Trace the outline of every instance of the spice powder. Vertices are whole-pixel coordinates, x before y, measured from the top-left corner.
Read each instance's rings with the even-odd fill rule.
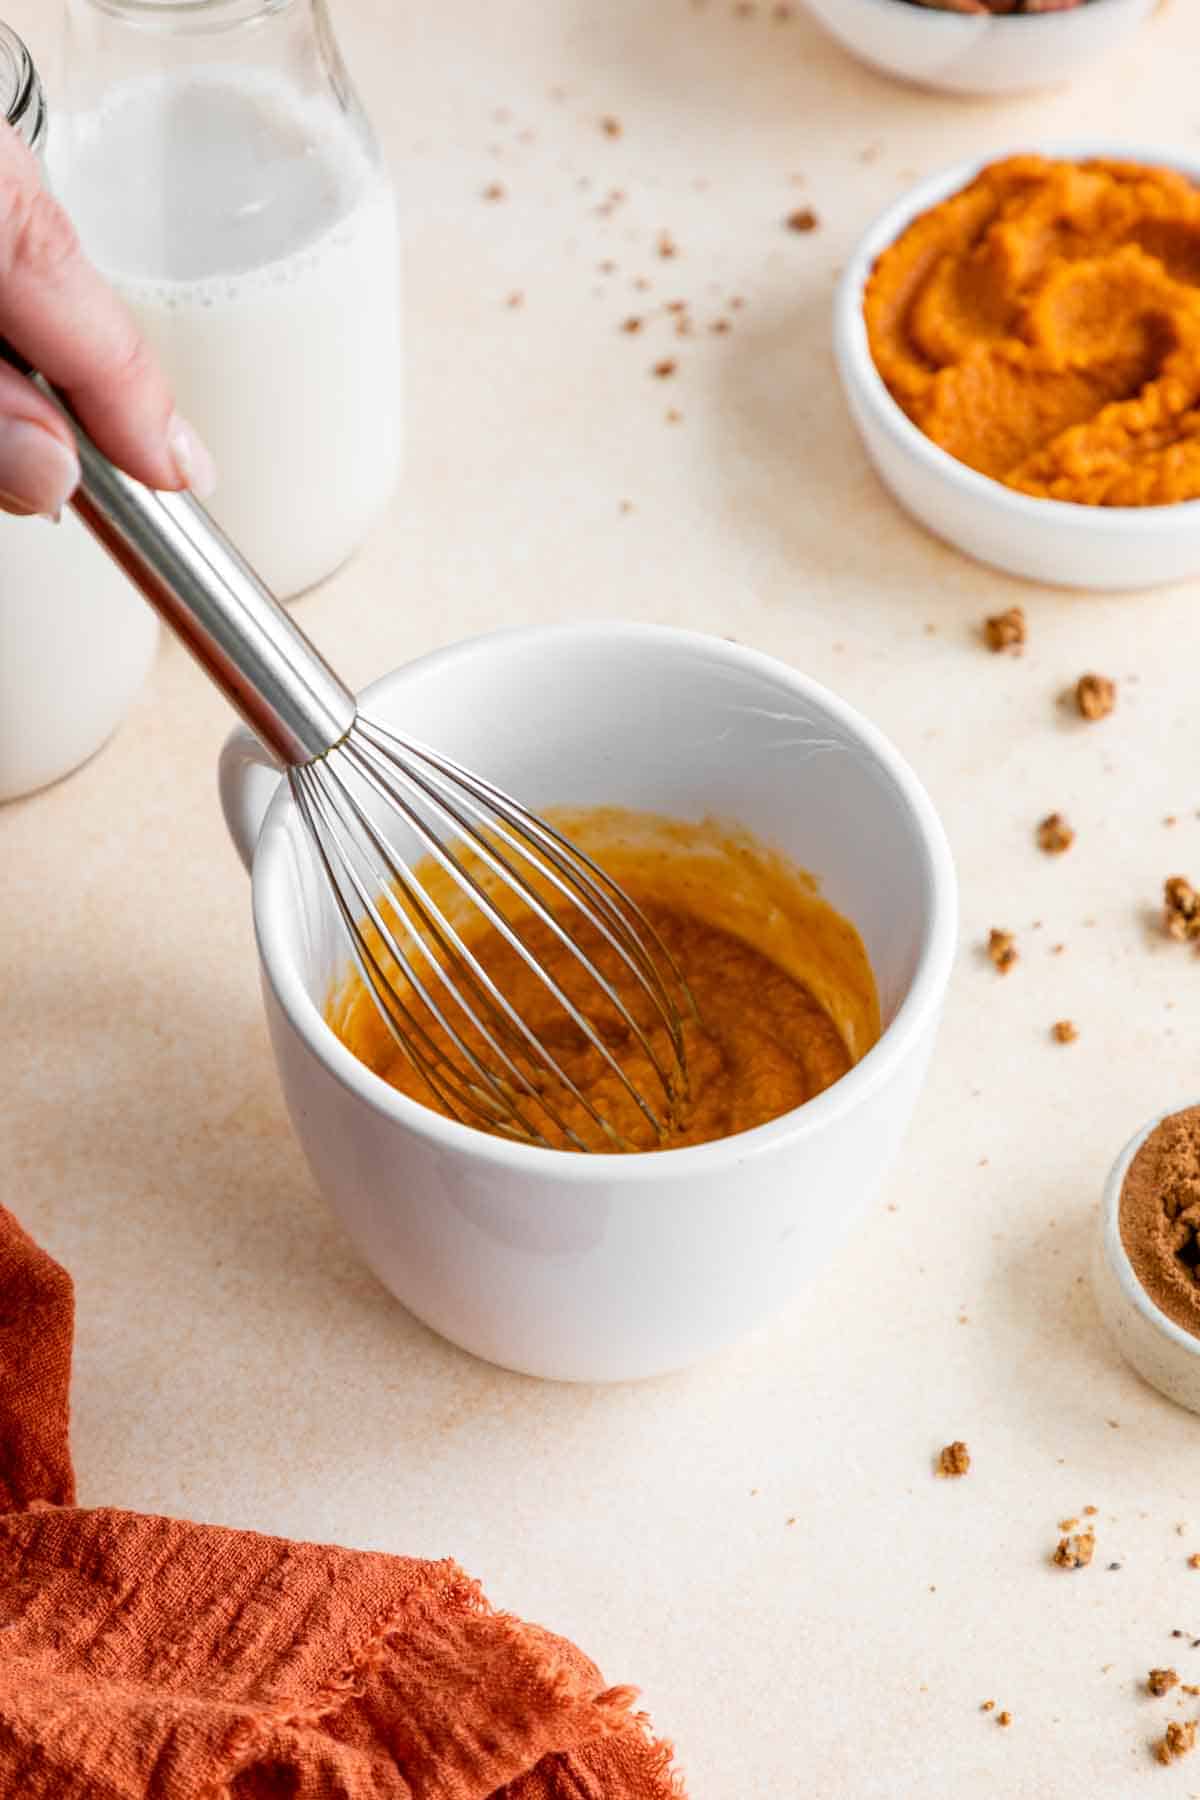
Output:
[[[1124,1180],[1119,1205],[1120,1237],[1135,1274],[1152,1301],[1175,1323],[1200,1338],[1200,1109],[1198,1105],[1165,1118],[1150,1134],[1134,1158]]]

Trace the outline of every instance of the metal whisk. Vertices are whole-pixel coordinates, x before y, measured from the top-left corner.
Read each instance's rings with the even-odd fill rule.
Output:
[[[580,1150],[632,1148],[503,993],[467,939],[471,934],[421,876],[422,858],[444,871],[454,891],[538,979],[561,1013],[627,1093],[658,1140],[664,1139],[687,1093],[687,1071],[681,1008],[690,1005],[685,987],[644,912],[586,854],[492,783],[358,711],[357,700],[194,498],[150,490],[117,469],[93,444],[58,394],[76,432],[82,473],[73,509],[209,674],[282,768],[346,930],[351,955],[393,1039],[452,1117],[522,1141],[546,1145],[551,1141],[530,1113],[550,1120],[567,1143]],[[528,949],[517,926],[525,916],[538,920],[568,953],[584,984],[582,998],[567,989]],[[662,1051],[616,986],[575,941],[583,927],[666,1029]],[[654,1074],[652,1093],[635,1086],[609,1038],[638,1044]],[[589,1142],[561,1113],[560,1102],[576,1102],[599,1132],[599,1144]],[[0,346],[5,358],[32,375],[20,357]]]

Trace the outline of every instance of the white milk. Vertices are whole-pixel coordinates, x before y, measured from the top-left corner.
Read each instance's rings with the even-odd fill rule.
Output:
[[[52,136],[50,166],[54,186],[75,219],[86,249],[128,300],[171,376],[180,410],[194,423],[217,459],[219,485],[208,505],[228,534],[278,594],[296,595],[350,556],[394,489],[399,461],[400,333],[397,233],[392,190],[332,100],[296,101],[281,82],[231,69],[208,68],[183,75],[140,80],[111,91],[102,110],[74,117]]]

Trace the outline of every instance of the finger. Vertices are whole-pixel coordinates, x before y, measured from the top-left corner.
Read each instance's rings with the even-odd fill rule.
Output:
[[[211,457],[192,427],[176,413],[167,381],[124,306],[84,255],[67,214],[42,186],[36,160],[9,127],[0,128],[0,332],[67,397],[98,446],[126,471],[155,488],[211,491],[215,479]]]
[[[79,483],[80,469],[69,424],[58,409],[27,380],[5,364],[0,364],[0,511],[22,514],[57,514]]]

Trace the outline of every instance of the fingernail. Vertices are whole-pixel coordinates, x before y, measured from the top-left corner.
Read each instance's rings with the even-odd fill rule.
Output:
[[[3,494],[5,510],[47,514],[57,513],[72,494],[80,479],[79,463],[74,451],[41,425],[26,419],[2,418],[0,422],[0,490]]]
[[[0,490],[0,511],[16,516],[37,516],[36,508],[32,507],[16,496]]]
[[[217,480],[214,461],[204,442],[189,422],[177,413],[172,419],[168,429],[168,445],[179,479],[201,501],[210,496],[215,489]]]

